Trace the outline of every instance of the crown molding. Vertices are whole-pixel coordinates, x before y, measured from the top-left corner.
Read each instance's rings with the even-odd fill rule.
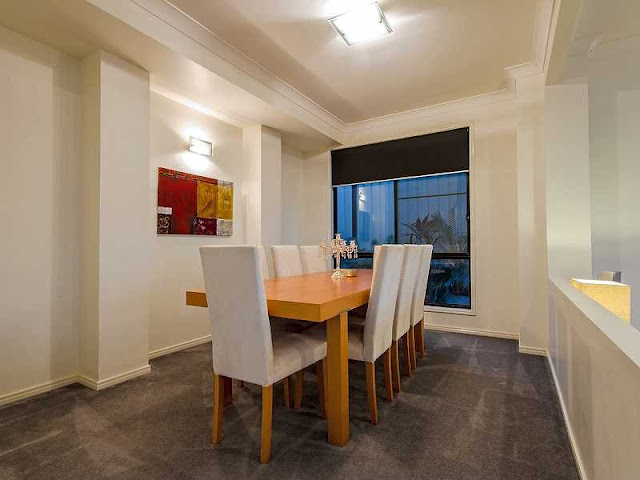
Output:
[[[516,96],[515,84],[518,78],[543,73],[548,69],[551,50],[552,29],[557,15],[559,0],[536,0],[535,16],[531,62],[505,68],[505,88],[501,90],[351,123],[345,122],[331,113],[265,68],[242,53],[191,17],[174,6],[167,0],[86,0],[92,4],[173,50],[181,54],[278,109],[341,144],[349,144],[349,139],[375,129],[398,125],[405,122],[410,123],[422,118],[512,99]],[[242,119],[229,118],[239,124],[243,123]]]
[[[220,77],[241,88],[285,113],[308,125],[323,134],[339,142],[343,139],[344,123],[307,97],[237,50],[165,0],[86,0],[91,4],[169,48],[213,72]]]
[[[429,117],[438,116],[446,114],[460,110],[464,110],[510,100],[514,98],[515,89],[504,88],[505,89],[464,98],[393,114],[353,123],[346,125],[345,132],[348,136],[364,133],[367,131],[391,126],[399,124],[412,122]]]
[[[157,85],[152,80],[150,90],[152,92],[157,94],[191,109],[195,110],[203,114],[239,128],[245,128],[254,124],[252,121],[235,116],[231,116],[213,109],[207,107],[186,97],[179,95],[174,92]]]

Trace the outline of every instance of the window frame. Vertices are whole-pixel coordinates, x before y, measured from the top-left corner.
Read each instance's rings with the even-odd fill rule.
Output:
[[[353,184],[332,186],[332,201],[333,205],[332,226],[332,231],[334,235],[337,222],[338,207],[337,196],[337,187],[360,185],[368,183],[377,183],[389,181],[393,181],[393,191],[394,203],[393,207],[394,219],[394,240],[397,245],[399,232],[397,215],[398,207],[398,193],[397,182],[403,180],[433,176],[438,176],[461,173],[467,173],[467,231],[468,253],[450,253],[434,252],[431,260],[447,260],[464,259],[469,261],[470,301],[469,308],[460,306],[424,305],[424,311],[428,312],[475,316],[475,298],[476,294],[475,283],[474,253],[475,247],[475,230],[472,183],[472,153],[470,155],[469,169],[451,172],[423,175],[419,176],[398,178]],[[353,189],[352,209],[356,209],[352,217],[352,233],[357,233],[357,216],[356,189]],[[373,253],[359,253],[358,256],[362,258],[373,258]],[[458,193],[450,195],[461,195]],[[442,196],[437,194],[432,196]]]

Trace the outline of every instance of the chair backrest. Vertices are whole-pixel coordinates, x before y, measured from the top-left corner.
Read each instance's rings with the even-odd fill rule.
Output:
[[[381,245],[375,245],[374,247],[374,251],[372,265],[372,269],[375,270],[378,256],[380,252]]]
[[[212,336],[213,370],[217,374],[268,387],[272,383],[273,365],[273,348],[264,285],[261,275],[258,248],[251,246],[204,246],[200,248]]]
[[[417,281],[415,283],[415,288],[413,298],[412,325],[418,324],[424,317],[424,303],[433,250],[433,245],[420,245],[422,253]]]
[[[257,248],[258,250],[260,265],[263,278],[265,280],[269,279],[270,277],[267,259],[265,250],[263,246],[258,246]]]
[[[328,272],[328,264],[327,259],[324,255],[320,246],[300,246],[300,254],[303,273]]]
[[[373,362],[391,346],[392,336],[392,330],[396,304],[399,288],[402,264],[405,248],[401,245],[382,245],[377,253],[364,329],[364,361]]]
[[[298,246],[292,245],[285,245],[281,246],[271,246],[274,271],[274,276],[277,278],[292,276],[302,274],[302,265]]]
[[[423,254],[423,249],[417,245],[404,245],[405,252],[402,264],[400,284],[396,304],[394,321],[393,326],[393,340],[398,340],[408,331],[412,324],[413,302],[414,291],[420,268]]]

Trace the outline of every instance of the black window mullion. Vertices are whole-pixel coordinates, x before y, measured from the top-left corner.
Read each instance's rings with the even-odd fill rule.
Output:
[[[352,235],[353,239],[358,239],[358,205],[359,203],[358,188],[356,184],[351,187],[352,191]]]
[[[399,243],[399,238],[398,231],[399,233],[398,222],[398,193],[397,182],[395,179],[393,182],[394,210],[393,208],[394,224],[394,243],[397,244]]]

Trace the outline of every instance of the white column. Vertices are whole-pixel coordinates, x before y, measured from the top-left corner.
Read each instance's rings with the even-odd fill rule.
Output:
[[[83,197],[81,253],[82,257],[82,278],[80,334],[80,375],[86,385],[99,389],[148,372],[149,278],[149,247],[153,233],[153,225],[148,214],[149,204],[149,73],[105,52],[97,52],[83,60]]]
[[[520,349],[534,353],[543,353],[546,348],[547,338],[547,260],[546,237],[546,190],[544,144],[543,132],[544,128],[544,76],[542,74],[518,79],[516,83],[518,120],[517,133],[518,261],[520,340]]]
[[[246,167],[245,182],[243,196],[245,200],[246,217],[246,224],[245,228],[247,244],[268,246],[281,243],[281,136],[279,132],[261,125],[243,128],[243,147],[244,163]]]
[[[587,84],[551,85],[545,89],[545,133],[547,200],[547,232],[548,266],[549,274],[567,277],[592,278],[592,258],[590,180],[588,88]]]
[[[303,178],[304,200],[301,238],[303,243],[309,245],[316,245],[331,238],[332,226],[332,211],[331,160],[331,152],[328,151],[306,158],[303,165]]]

